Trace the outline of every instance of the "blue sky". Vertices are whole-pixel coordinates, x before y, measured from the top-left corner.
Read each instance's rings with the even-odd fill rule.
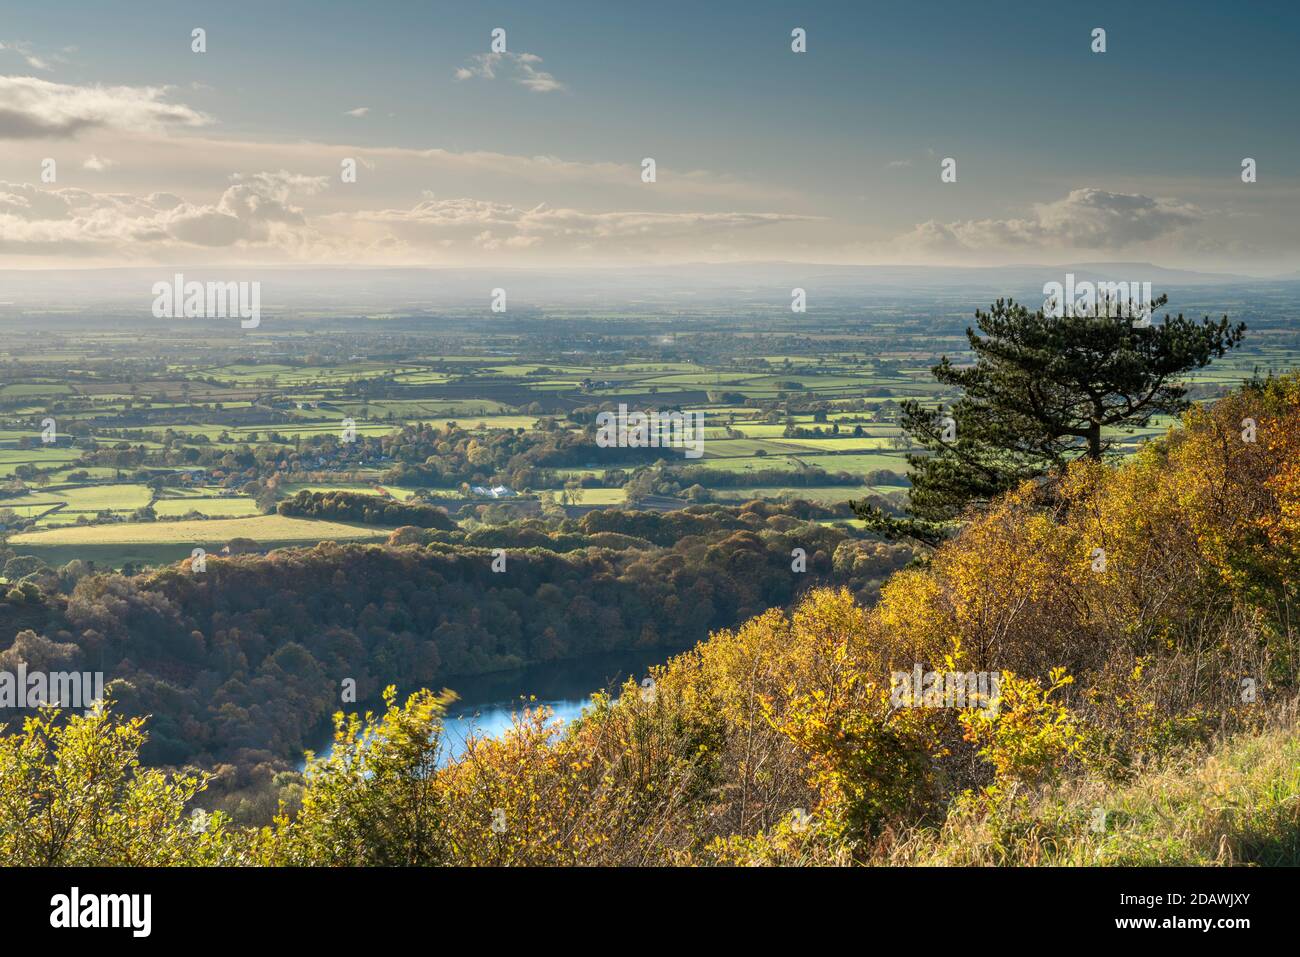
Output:
[[[24,6],[0,16],[0,180],[0,265],[110,264],[181,260],[538,264],[750,259],[981,264],[1141,258],[1177,265],[1265,272],[1295,269],[1296,239],[1300,14],[1295,4],[1121,3],[608,3],[284,2],[83,2]],[[482,67],[493,27],[506,29],[508,54]],[[339,161],[359,160],[358,183],[339,182]],[[1242,158],[1258,160],[1258,183],[1241,183]],[[939,182],[939,162],[957,159],[957,183]],[[790,52],[793,27],[807,29],[808,53]],[[192,28],[207,29],[207,53],[190,52]],[[656,158],[657,182],[640,182],[641,158]],[[1106,53],[1090,51],[1094,27],[1106,29]],[[41,181],[41,162],[53,158],[57,181]]]

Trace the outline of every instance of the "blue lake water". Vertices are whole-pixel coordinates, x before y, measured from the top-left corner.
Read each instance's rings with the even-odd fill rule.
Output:
[[[510,671],[460,678],[450,678],[433,686],[438,690],[445,686],[460,695],[445,715],[443,762],[453,760],[463,752],[468,735],[497,736],[512,726],[512,715],[528,707],[546,706],[554,712],[556,718],[567,721],[577,716],[589,702],[592,694],[604,690],[618,690],[629,677],[639,682],[653,665],[660,664],[677,652],[662,650],[628,652],[536,665]],[[329,753],[332,738],[328,731],[322,731],[315,750],[321,757]],[[382,702],[343,706],[346,711],[382,710]],[[412,689],[399,689],[400,701]],[[529,695],[537,700],[528,702]]]

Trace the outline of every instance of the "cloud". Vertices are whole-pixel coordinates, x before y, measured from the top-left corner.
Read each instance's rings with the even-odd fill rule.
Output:
[[[16,41],[7,43],[0,42],[0,51],[10,51],[22,58],[31,69],[48,71],[52,69],[49,59],[35,53],[30,44],[24,41]],[[52,58],[62,62],[62,57],[56,56]]]
[[[83,168],[90,171],[100,172],[111,168],[117,165],[116,161],[93,154],[82,163]]]
[[[194,202],[172,193],[156,192],[143,196],[0,182],[0,248],[16,257],[49,256],[122,261],[187,262],[196,260],[234,262],[422,263],[431,260],[472,262],[522,256],[553,261],[672,255],[715,241],[727,242],[740,233],[808,219],[780,213],[727,212],[591,211],[540,204],[530,207],[473,198],[439,199],[429,193],[409,208],[338,210],[308,216],[303,203],[328,188],[329,179],[281,171],[234,176],[215,202]]]
[[[304,212],[289,201],[293,195],[308,195],[324,188],[327,180],[280,171],[233,177],[216,204],[193,204],[171,193],[154,193],[141,197],[118,193],[94,193],[79,189],[42,189],[31,185],[0,182],[0,242],[8,252],[29,254],[57,252],[68,255],[145,253],[152,249],[173,250],[187,246],[224,247],[259,245],[288,248],[298,245],[308,233]]]
[[[623,151],[612,160],[578,159],[549,155],[527,155],[477,150],[464,151],[361,144],[346,136],[336,140],[245,140],[207,135],[205,130],[124,135],[114,130],[96,130],[77,137],[78,165],[88,154],[112,158],[120,165],[101,174],[97,188],[138,190],[142,181],[153,190],[168,190],[187,197],[206,196],[232,172],[284,169],[329,176],[337,184],[341,159],[354,158],[363,170],[382,170],[382,175],[364,177],[358,189],[335,189],[328,195],[330,208],[382,208],[408,205],[424,188],[436,187],[439,194],[487,197],[528,207],[545,200],[559,206],[606,209],[737,209],[812,212],[799,182],[750,181],[731,173],[677,166],[660,156],[657,184],[641,183],[641,152]],[[0,143],[0,175],[19,181],[18,170],[39,169],[42,158],[59,155],[59,143],[32,139]],[[368,126],[369,116],[352,129]],[[381,115],[373,104],[370,116]]]
[[[601,186],[644,191],[651,188],[641,182],[640,153],[627,162],[569,160],[552,155],[520,155],[478,150],[456,152],[439,148],[416,151],[388,148],[368,152],[402,161],[416,156],[426,168],[431,167],[440,175],[496,177],[501,183],[515,186],[522,183],[571,186],[588,195],[593,187]],[[716,171],[669,168],[660,163],[653,192],[681,197],[708,197],[727,202],[789,202],[799,197],[797,192],[783,185],[746,182]]]
[[[1064,199],[1036,207],[1038,222],[1048,235],[1088,248],[1116,247],[1151,240],[1197,222],[1203,218],[1201,211],[1193,205],[1175,200],[1153,198],[1137,194],[1114,193],[1094,188],[1072,190]]]
[[[971,250],[985,252],[1015,248],[1048,246],[1084,250],[1112,250],[1168,237],[1204,219],[1204,214],[1194,205],[1177,200],[1154,198],[1139,194],[1119,193],[1088,187],[1073,190],[1060,200],[1032,206],[1033,215],[1025,218],[969,220],[942,223],[932,220],[919,224],[897,241],[910,248],[940,251]]]
[[[49,190],[30,185],[0,182],[0,243],[7,252],[24,255],[51,254],[76,257],[93,255],[100,251],[120,249],[141,243],[159,241],[167,236],[161,225],[167,200],[155,203],[152,197],[136,197],[120,194],[97,194],[78,189]]]
[[[33,77],[0,76],[0,139],[70,138],[86,130],[105,129],[132,132],[155,132],[171,126],[199,127],[211,121],[205,115],[184,105],[162,102],[169,90],[163,87],[127,87],[79,86],[56,83]]]
[[[276,227],[306,227],[306,220],[302,210],[289,202],[292,195],[311,195],[325,188],[328,181],[323,177],[309,177],[283,171],[232,177],[232,185],[225,190],[217,204],[193,206],[183,202],[164,217],[163,225],[168,235],[183,242],[204,246],[227,246],[242,242],[273,242],[286,232]]]
[[[476,78],[490,80],[495,79],[498,73],[535,92],[551,92],[562,91],[567,88],[551,74],[539,68],[542,58],[534,54],[504,52],[478,54],[471,58],[471,66],[457,68],[453,75],[458,82]]]
[[[345,115],[356,117],[363,117],[370,112],[370,108],[363,106],[351,110],[345,111]]]
[[[402,243],[428,247],[469,246],[488,251],[549,246],[563,252],[600,249],[605,254],[629,252],[636,248],[652,251],[662,244],[689,238],[693,243],[713,234],[753,229],[787,222],[806,221],[811,218],[775,213],[713,212],[585,211],[542,204],[530,208],[471,198],[437,199],[429,195],[410,209],[393,209],[345,215],[356,222],[378,226]],[[335,214],[334,219],[345,219],[344,214]]]

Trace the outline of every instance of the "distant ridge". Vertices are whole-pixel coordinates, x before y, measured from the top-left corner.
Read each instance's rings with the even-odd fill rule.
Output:
[[[782,262],[738,262],[581,268],[427,267],[309,267],[167,266],[72,270],[0,270],[0,316],[44,309],[65,313],[96,305],[148,313],[152,285],[181,273],[188,281],[261,281],[264,306],[285,311],[343,310],[357,314],[408,313],[485,305],[493,287],[507,288],[511,307],[529,308],[571,305],[589,309],[639,304],[687,308],[707,302],[757,306],[788,301],[793,287],[805,288],[812,308],[816,303],[921,299],[989,301],[990,297],[1009,296],[1027,301],[1039,298],[1044,283],[1074,275],[1076,281],[1151,282],[1157,294],[1184,288],[1300,283],[1300,274],[1264,278],[1233,274],[1168,268],[1145,262],[1099,262],[971,267],[899,265],[854,265]]]

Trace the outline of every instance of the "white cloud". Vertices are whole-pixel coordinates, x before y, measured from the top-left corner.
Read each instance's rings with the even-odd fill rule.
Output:
[[[294,233],[308,230],[302,210],[290,202],[291,195],[308,195],[326,187],[325,178],[305,177],[282,171],[235,177],[215,204],[192,204],[170,193],[154,193],[141,197],[118,193],[95,193],[78,189],[42,189],[31,185],[0,182],[0,240],[7,251],[26,254],[58,252],[71,256],[175,251],[186,246],[223,247],[263,245],[288,249],[303,239]]]
[[[132,132],[155,132],[170,126],[200,126],[210,121],[205,115],[185,105],[163,102],[169,90],[163,87],[129,87],[79,86],[56,83],[33,77],[0,76],[0,139],[68,138],[89,130],[104,128]]]
[[[183,196],[214,199],[230,173],[282,168],[327,177],[338,184],[341,159],[354,157],[362,171],[380,171],[381,175],[364,175],[358,187],[333,189],[324,205],[330,209],[405,207],[425,188],[435,188],[440,196],[479,196],[530,207],[542,201],[582,209],[688,209],[811,212],[798,182],[750,182],[727,173],[675,167],[661,157],[657,183],[650,187],[640,181],[640,152],[616,156],[616,161],[478,151],[415,148],[313,140],[259,141],[210,136],[191,131],[129,135],[105,129],[88,131],[77,138],[78,164],[87,156],[111,157],[119,166],[99,173],[98,189],[167,190]],[[33,139],[0,143],[0,177],[21,183],[48,156],[60,157],[59,143]]]
[[[156,192],[143,196],[0,182],[0,246],[12,255],[164,262],[194,261],[196,251],[208,251],[199,259],[230,262],[424,262],[434,257],[446,261],[475,262],[523,256],[526,260],[611,259],[678,255],[712,241],[727,241],[740,233],[806,219],[786,214],[737,212],[590,211],[539,204],[530,208],[473,198],[438,199],[429,194],[410,208],[338,211],[308,215],[302,204],[328,187],[328,179],[280,171],[233,177],[216,202],[193,202],[171,193]]]
[[[1014,248],[1050,246],[1062,249],[1113,250],[1166,238],[1202,220],[1205,216],[1196,206],[1178,200],[1155,198],[1133,193],[1116,193],[1090,187],[1073,190],[1062,199],[1032,206],[1032,215],[1024,218],[968,220],[943,223],[932,220],[919,224],[898,240],[905,246],[922,250],[994,252]]]
[[[216,205],[191,205],[183,202],[164,217],[163,225],[169,237],[200,246],[227,246],[239,243],[273,243],[307,224],[303,211],[289,202],[293,195],[311,195],[325,188],[328,181],[323,177],[309,177],[282,171],[234,177]]]
[[[83,168],[90,171],[101,172],[111,168],[117,165],[116,161],[93,154],[82,163]]]
[[[370,111],[369,107],[362,106],[351,110],[345,111],[345,115],[356,117],[365,117]]]
[[[458,82],[476,78],[490,80],[495,79],[498,73],[535,92],[551,92],[562,91],[567,88],[550,73],[540,69],[542,58],[534,54],[504,52],[478,54],[471,58],[471,65],[455,69],[453,76]]]
[[[675,253],[708,241],[712,237],[810,219],[806,217],[772,213],[712,212],[590,211],[539,204],[530,208],[471,198],[437,199],[426,193],[425,198],[411,208],[333,214],[323,219],[334,226],[348,225],[355,229],[354,239],[395,248],[463,251],[468,259],[481,258],[482,253],[532,250],[548,259],[598,257],[614,259]]]
[[[809,217],[764,213],[725,212],[721,213],[624,211],[590,212],[564,208],[553,208],[544,203],[527,210],[509,204],[466,198],[440,200],[426,194],[425,198],[409,210],[386,210],[360,214],[370,221],[453,230],[471,227],[476,231],[484,228],[495,236],[521,236],[535,239],[558,238],[585,240],[637,237],[706,229],[726,229],[747,228],[781,222],[805,220]]]
[[[10,51],[22,58],[31,69],[48,71],[53,68],[49,60],[45,57],[36,53],[30,44],[24,41],[13,41],[8,43],[0,42],[0,51]],[[56,56],[52,59],[62,60],[62,57]]]

